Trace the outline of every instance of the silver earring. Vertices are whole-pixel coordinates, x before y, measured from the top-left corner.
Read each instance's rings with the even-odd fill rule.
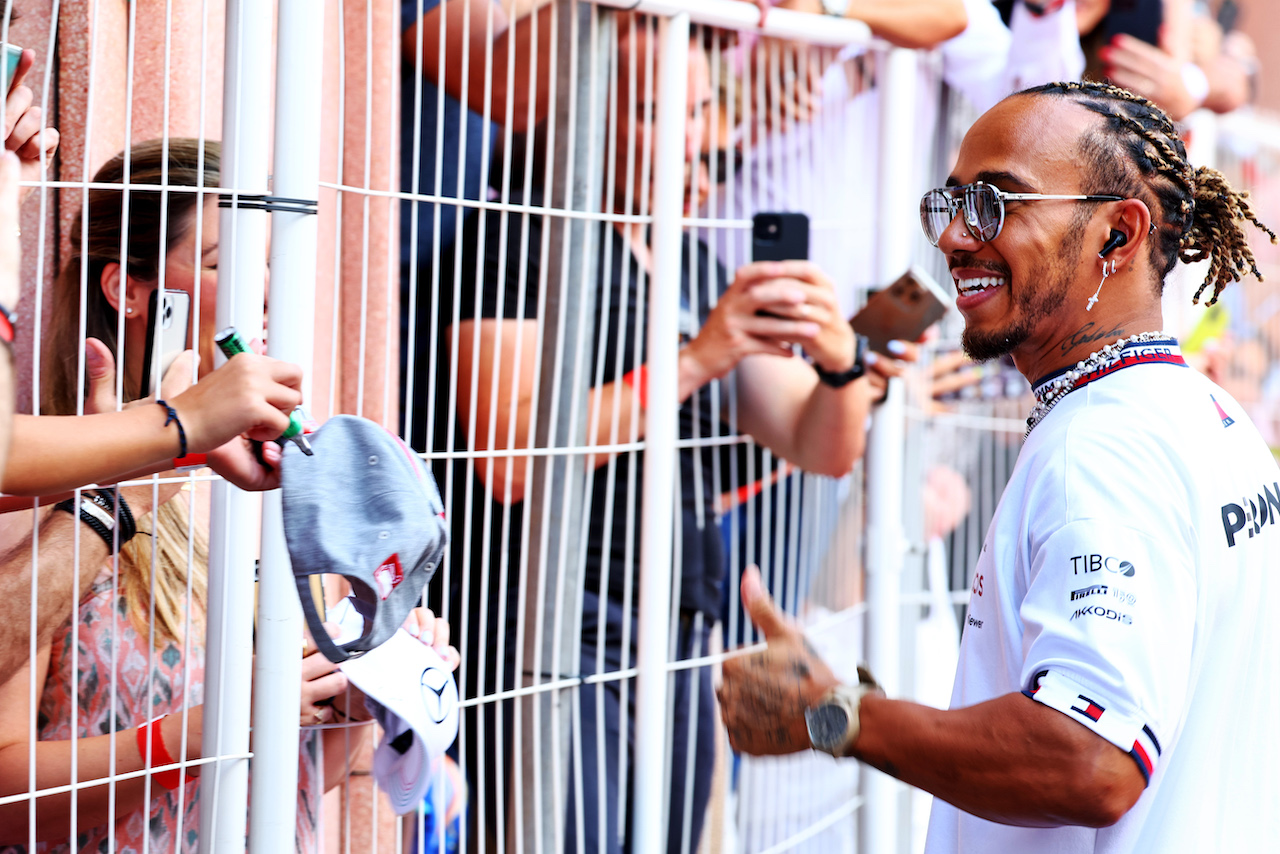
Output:
[[[126,310],[126,314],[131,314],[133,313],[133,309],[131,308],[127,308]]]
[[[1099,294],[1102,287],[1109,276],[1114,274],[1116,270],[1118,262],[1115,260],[1112,261],[1110,271],[1108,271],[1107,262],[1104,260],[1102,267],[1102,279],[1094,295],[1087,301],[1086,311],[1091,311],[1094,306],[1099,300]]]

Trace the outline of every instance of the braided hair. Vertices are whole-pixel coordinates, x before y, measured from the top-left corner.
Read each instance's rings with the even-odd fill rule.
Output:
[[[1086,169],[1087,193],[1112,193],[1140,199],[1149,206],[1155,231],[1151,249],[1151,263],[1159,277],[1159,287],[1179,259],[1189,264],[1209,259],[1209,272],[1192,299],[1195,304],[1211,283],[1214,291],[1206,304],[1213,305],[1225,287],[1248,272],[1262,280],[1242,222],[1248,220],[1276,243],[1276,233],[1259,221],[1247,202],[1248,193],[1234,190],[1220,171],[1206,167],[1192,167],[1173,121],[1161,108],[1143,97],[1110,84],[1089,81],[1049,83],[1024,90],[1019,95],[1048,95],[1069,99],[1104,117],[1103,127],[1085,132],[1079,143]]]

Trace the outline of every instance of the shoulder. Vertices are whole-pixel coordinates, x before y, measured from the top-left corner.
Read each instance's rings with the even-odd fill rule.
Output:
[[[1028,455],[1029,473],[1034,490],[1049,490],[1060,503],[1066,520],[1147,512],[1153,503],[1142,496],[1161,495],[1164,502],[1174,502],[1186,494],[1193,475],[1195,431],[1188,431],[1186,401],[1157,400],[1150,396],[1131,397],[1117,390],[1090,387],[1071,394],[1060,412],[1053,413],[1032,433],[1024,450]]]

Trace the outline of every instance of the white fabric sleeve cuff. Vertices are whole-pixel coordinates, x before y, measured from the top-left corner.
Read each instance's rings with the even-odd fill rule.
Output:
[[[1075,681],[1061,672],[1047,670],[1039,672],[1024,692],[1027,696],[1072,718],[1130,755],[1134,760],[1148,785],[1162,751],[1153,729],[1143,720],[1126,715],[1121,709],[1111,706],[1109,699]]]

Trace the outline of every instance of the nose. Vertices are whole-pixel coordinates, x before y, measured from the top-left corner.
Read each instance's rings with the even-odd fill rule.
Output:
[[[974,237],[964,220],[963,211],[958,209],[938,239],[938,247],[945,255],[955,251],[975,252],[984,244]]]

